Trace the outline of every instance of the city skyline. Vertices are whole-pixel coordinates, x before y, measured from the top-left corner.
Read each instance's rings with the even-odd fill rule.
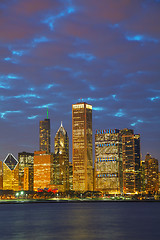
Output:
[[[99,1],[91,0],[53,0],[10,0],[0,4],[0,121],[1,125],[0,150],[0,158],[2,162],[10,151],[16,158],[19,152],[33,152],[39,149],[39,122],[47,117],[46,109],[48,107],[51,124],[51,151],[53,153],[54,137],[62,120],[70,140],[70,150],[72,145],[72,104],[82,101],[93,105],[93,153],[94,151],[94,136],[97,129],[133,129],[135,133],[141,135],[141,152],[144,158],[148,151],[154,158],[160,160],[159,142],[160,138],[160,114],[159,110],[160,96],[160,68],[159,64],[160,52],[160,36],[159,25],[160,17],[159,13],[160,7],[160,2],[156,0],[127,1],[123,0],[118,1],[104,0]]]
[[[40,120],[39,123],[37,131],[39,133],[37,141],[38,145],[36,149],[33,150],[33,155],[35,151],[43,151],[45,150],[41,150],[41,146],[40,141],[41,143],[41,136],[40,138],[41,132],[41,125],[46,123],[46,121],[49,121],[49,129],[53,128],[52,127],[52,121],[50,124],[50,118],[48,118],[48,108],[46,109],[47,117],[47,118],[43,120]],[[92,152],[92,160],[93,166],[94,168],[95,158],[95,137],[98,131],[99,132],[104,132],[109,130],[106,128],[104,129],[100,128],[95,130],[95,134],[93,131],[92,136],[92,149],[93,147]],[[53,139],[52,140],[52,144],[50,140],[49,140],[49,144],[50,152],[47,153],[54,153],[55,151],[55,138],[50,132],[49,134],[49,139]],[[71,134],[71,137],[69,147],[69,153],[70,151],[69,158],[70,162],[74,163],[73,162],[72,155],[73,149],[72,151],[73,146],[71,145],[73,136]],[[141,155],[140,159],[143,160],[145,159],[146,154],[151,154],[155,159],[154,153],[152,153],[148,151],[146,153],[142,154],[142,150],[140,151]],[[1,161],[3,162],[8,154],[15,155],[17,159],[17,155],[18,156],[20,152],[16,152],[16,155],[14,150],[11,154],[11,151],[9,151],[5,154],[5,158],[0,160]],[[91,105],[85,102],[79,102],[75,104],[72,105],[81,104],[79,105],[86,103],[84,104]],[[123,129],[119,129],[113,128],[113,130],[117,131],[123,131]],[[123,128],[126,129],[133,131],[133,128]],[[21,152],[27,152],[26,149],[22,149]],[[58,127],[58,130],[56,131],[55,129],[55,137],[59,129]],[[64,126],[62,124],[63,121],[61,121],[61,126],[59,127]],[[134,135],[140,135],[140,133],[136,134]],[[141,148],[143,148],[142,146],[142,142],[141,144]],[[160,160],[158,159],[157,159],[159,163]],[[44,126],[46,127],[45,124]],[[45,131],[45,128],[44,129]]]

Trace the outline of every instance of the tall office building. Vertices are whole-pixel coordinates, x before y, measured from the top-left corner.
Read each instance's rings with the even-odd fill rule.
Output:
[[[80,102],[82,103],[73,104],[72,107],[72,149],[73,171],[73,190],[78,191],[92,191],[93,189],[93,173],[92,166],[93,162],[92,157],[92,106],[84,102]]]
[[[50,154],[45,151],[35,151],[34,154],[34,191],[36,191],[39,189],[49,188],[52,183],[53,185],[53,154]]]
[[[122,148],[121,137],[118,129],[109,129],[107,130],[96,130],[95,139],[95,186],[94,190],[99,191],[103,191],[104,193],[111,194],[119,194],[123,192],[122,166]]]
[[[158,172],[158,178],[159,182],[158,180],[159,184],[159,191],[158,189],[160,195],[160,172]]]
[[[140,134],[134,134],[134,147],[135,163],[135,191],[136,193],[140,193],[141,191],[141,162],[140,147]]]
[[[34,153],[20,152],[22,153],[18,153],[19,169],[19,181],[20,189],[25,190],[33,190],[33,161]]]
[[[1,160],[0,163],[0,190],[3,189],[3,174],[2,170],[3,164]]]
[[[19,170],[18,161],[13,155],[9,153],[3,162],[3,190],[11,190],[18,191],[19,189]]]
[[[40,151],[47,151],[45,152],[50,153],[50,119],[46,118],[48,119],[44,119],[44,121],[40,121],[39,130],[39,147]]]
[[[134,133],[132,129],[123,129],[122,131],[121,129],[122,139],[122,150],[123,170],[123,191],[126,195],[126,193],[134,194],[140,192],[140,135],[134,135]]]
[[[69,162],[69,190],[73,190],[73,167],[72,162]]]
[[[144,194],[146,193],[146,185],[145,170],[145,162],[143,159],[140,163],[140,172],[141,186],[141,193]]]
[[[57,132],[55,136],[55,141],[54,148],[55,152],[54,159],[54,163],[53,180],[53,184],[58,185],[63,185],[63,187],[64,191],[69,190],[69,140],[68,135],[61,122],[61,125]]]
[[[158,160],[154,158],[149,154],[147,154],[145,158],[145,167],[146,183],[146,193],[149,194],[154,194],[158,192],[159,188],[158,170]]]

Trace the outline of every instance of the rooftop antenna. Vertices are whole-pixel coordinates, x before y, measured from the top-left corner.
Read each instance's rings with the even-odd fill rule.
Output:
[[[48,118],[48,106],[47,108],[47,120]]]
[[[61,122],[61,127],[63,127],[62,120]]]

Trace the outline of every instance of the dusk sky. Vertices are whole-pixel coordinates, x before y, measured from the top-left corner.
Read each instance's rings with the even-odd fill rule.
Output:
[[[154,157],[160,160],[160,0],[155,0],[0,0],[0,160],[4,160],[7,154],[11,153],[18,158],[18,153],[23,151],[32,152],[39,149],[39,121],[45,119],[47,115],[47,106],[49,110],[49,117],[51,121],[51,143],[53,152],[54,136],[62,121],[69,136],[71,150],[72,126],[72,105],[82,100],[93,106],[93,144],[96,129],[130,128],[141,135],[141,152],[144,160],[145,153],[149,152]]]

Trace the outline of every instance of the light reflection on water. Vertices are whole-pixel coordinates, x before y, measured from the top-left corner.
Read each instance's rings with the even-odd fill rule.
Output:
[[[10,204],[0,204],[0,239],[3,240],[33,240],[51,240],[49,239],[59,240],[63,239],[68,240],[114,240],[120,239],[125,240],[149,240],[160,239],[159,223],[160,215],[160,203],[158,202],[151,203],[137,202],[96,202],[94,203],[56,203]]]

